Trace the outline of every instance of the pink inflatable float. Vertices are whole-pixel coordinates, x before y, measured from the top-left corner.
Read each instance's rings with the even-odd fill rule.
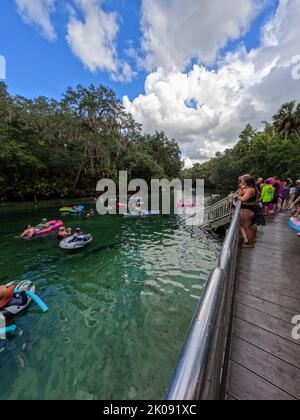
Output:
[[[63,221],[55,220],[45,223],[49,226],[41,229],[37,227],[36,228],[36,232],[35,236],[37,237],[42,236],[48,234],[52,232],[58,231],[62,226],[63,228],[64,223]]]
[[[190,208],[194,207],[194,206],[193,202],[178,202],[177,205],[178,208]]]

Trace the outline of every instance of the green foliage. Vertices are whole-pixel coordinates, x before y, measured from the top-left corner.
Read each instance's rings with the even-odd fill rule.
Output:
[[[150,181],[152,177],[167,178],[179,177],[182,166],[180,149],[175,140],[169,140],[163,132],[152,135],[142,135],[141,127],[125,109],[112,90],[103,86],[96,87],[92,85],[88,88],[79,85],[76,90],[68,88],[60,101],[39,97],[32,101],[19,96],[15,97],[10,96],[5,85],[0,82],[0,198],[26,199],[35,196],[43,197],[72,195],[78,192],[95,190],[97,182],[103,177],[110,177],[117,180],[119,170],[127,170],[132,177],[137,177]]]
[[[279,176],[282,178],[287,178],[298,179],[300,175],[300,139],[299,135],[300,131],[300,103],[297,107],[295,101],[282,106],[278,113],[274,116],[272,124],[266,123],[264,131],[255,131],[249,123],[241,134],[239,141],[233,149],[227,150],[223,153],[218,153],[215,158],[203,164],[196,164],[191,170],[185,170],[183,174],[184,178],[201,179],[205,179],[207,188],[223,190],[234,190],[239,176],[246,173],[265,178],[272,176]]]

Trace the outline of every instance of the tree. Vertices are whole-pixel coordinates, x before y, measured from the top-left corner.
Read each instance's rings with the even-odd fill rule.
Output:
[[[180,175],[181,167],[181,156],[179,147],[175,140],[169,140],[163,132],[152,135],[141,134],[142,128],[125,109],[112,90],[101,85],[96,88],[93,84],[87,88],[79,85],[75,90],[68,88],[60,101],[42,97],[30,100],[20,96],[10,96],[5,85],[0,83],[0,176],[1,198],[27,199],[35,196],[48,197],[75,195],[85,191],[93,191],[98,181],[104,176],[117,180],[119,170],[127,170],[130,176],[146,179],[149,183],[152,177],[171,177]]]
[[[265,127],[263,131],[255,131],[249,123],[240,135],[237,143],[233,149],[228,149],[223,153],[219,153],[211,160],[201,165],[197,164],[190,170],[184,171],[183,176],[187,178],[204,178],[206,182],[206,187],[222,190],[231,190],[236,187],[237,179],[240,175],[247,173],[265,178],[272,176],[279,176],[282,178],[290,178],[295,179],[299,178],[300,168],[300,162],[299,157],[300,153],[299,130],[300,103],[297,107],[294,101],[282,106],[274,118],[273,123],[265,122]]]
[[[273,123],[276,131],[278,135],[286,140],[290,137],[296,137],[299,142],[300,140],[300,103],[296,107],[296,102],[292,101],[283,105],[278,112],[273,118]]]

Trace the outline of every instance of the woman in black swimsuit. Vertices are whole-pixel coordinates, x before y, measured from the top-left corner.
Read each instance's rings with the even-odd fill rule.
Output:
[[[252,176],[244,177],[245,188],[239,198],[242,204],[241,209],[241,232],[243,236],[244,240],[244,247],[250,248],[254,248],[256,239],[257,231],[257,222],[256,218],[259,210],[258,204],[259,202],[260,194],[256,186],[255,180]]]

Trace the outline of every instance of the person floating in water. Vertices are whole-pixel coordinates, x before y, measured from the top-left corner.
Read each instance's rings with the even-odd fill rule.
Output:
[[[135,206],[135,211],[138,213],[142,213],[143,211],[143,210],[141,205],[138,201]]]
[[[135,212],[139,214],[144,217],[146,213],[146,211],[142,204],[140,203],[136,203],[135,210]]]
[[[93,217],[95,214],[93,210],[91,208],[90,210],[86,212],[85,216],[88,217]]]
[[[22,238],[27,239],[33,238],[36,234],[36,229],[30,225],[27,225],[24,230],[24,231],[21,236]]]
[[[71,236],[72,232],[70,228],[66,229],[65,227],[61,227],[59,230],[59,237],[63,238],[64,239],[70,236]]]
[[[83,241],[84,239],[84,234],[80,228],[77,228],[75,231],[74,235],[73,236],[73,240],[70,242],[76,242]]]
[[[36,229],[41,230],[49,228],[50,225],[49,224],[47,219],[45,217],[40,224],[36,226]]]
[[[28,298],[25,291],[15,294],[14,290],[14,286],[0,286],[0,310],[3,309],[14,306],[24,306],[28,303]]]

